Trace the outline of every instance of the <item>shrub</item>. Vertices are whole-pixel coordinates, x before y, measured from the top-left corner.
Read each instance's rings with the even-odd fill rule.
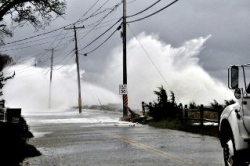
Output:
[[[153,103],[150,102],[150,103],[145,106],[149,109],[148,114],[148,115],[152,117],[154,119],[159,120],[167,118],[173,118],[177,117],[178,114],[180,114],[181,110],[176,104],[174,92],[171,91],[171,98],[169,102],[168,97],[166,90],[165,90],[162,85],[161,87],[158,87],[158,91],[154,91],[154,95],[155,93],[157,96],[157,101],[153,101]]]

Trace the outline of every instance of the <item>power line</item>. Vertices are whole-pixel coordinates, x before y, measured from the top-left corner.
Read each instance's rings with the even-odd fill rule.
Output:
[[[67,56],[74,52],[74,49],[72,50],[61,59],[59,60],[61,61],[57,61],[57,64],[59,64],[65,59],[66,59]]]
[[[42,39],[33,40],[21,43],[14,43],[13,45],[9,44],[11,45],[4,45],[0,47],[1,49],[6,48],[17,46],[20,46],[26,44],[33,43],[46,40],[46,39],[50,39],[55,38],[53,42],[51,43],[54,43],[59,40],[60,42],[54,47],[59,47],[60,43],[62,43],[63,40],[74,36],[75,35],[73,35],[66,37],[69,33],[70,32],[64,33],[62,33],[62,32],[58,34],[53,36],[41,38]],[[103,24],[106,24],[112,21],[117,20],[119,19],[117,18],[118,19],[113,19],[105,22],[101,24],[99,24],[104,26],[99,27],[94,29],[95,30],[105,27],[110,25],[111,24],[107,25],[103,25]],[[10,50],[20,49],[21,48],[14,48]],[[91,27],[87,25],[88,26],[84,26],[87,28],[91,28]],[[62,38],[58,38],[63,35],[64,35]],[[5,50],[2,51],[9,51],[9,49]],[[28,47],[30,47],[34,46],[32,45],[30,46]],[[84,32],[82,33],[87,33],[85,32]],[[81,33],[80,33],[78,34],[83,34]],[[49,40],[48,43],[50,42]]]
[[[136,2],[138,0],[132,0],[128,2],[126,3],[129,4]]]
[[[99,25],[107,24],[107,23],[119,20],[121,17],[117,18],[115,18],[101,23]],[[92,23],[88,25],[85,25],[86,28],[92,28],[96,26],[96,24],[99,24],[95,22],[96,23]],[[95,29],[97,29],[96,27]]]
[[[128,18],[133,17],[142,13],[153,7],[155,5],[161,1],[162,0],[159,0],[157,1],[145,9],[135,14],[128,16],[126,17]]]
[[[17,78],[15,79],[22,79],[26,78],[39,74],[46,72],[47,73],[50,71],[49,68],[47,69],[43,69],[43,71],[40,71],[36,73],[28,75],[29,76],[25,76]],[[46,71],[47,70],[49,71]]]
[[[173,2],[169,4],[157,11],[153,13],[142,18],[127,22],[128,23],[132,23],[140,21],[150,17],[156,14],[169,7],[178,1],[179,0],[177,0],[173,1]]]
[[[46,37],[39,39],[25,42],[17,44],[19,43],[16,43],[15,45],[15,43],[7,45],[4,45],[0,47],[0,48],[4,48],[17,46],[26,44],[35,42],[43,40],[49,39],[63,35],[64,34],[59,33],[61,34],[53,35],[55,36]]]
[[[53,47],[56,48],[62,45],[60,45],[64,40],[65,39],[72,37],[73,37],[73,35],[66,37],[69,33],[68,31],[67,33],[63,34],[61,33],[51,37],[39,39],[37,40],[28,41],[26,42],[13,45],[11,45],[3,46],[2,49],[5,48],[6,48],[5,50],[1,50],[1,51],[5,51],[5,52],[9,51],[25,49],[28,48],[40,45],[43,45],[51,42],[52,41],[48,41],[41,43],[34,44],[34,43],[55,37],[56,37],[52,42],[52,44],[49,44]],[[27,43],[32,43],[32,45],[29,45],[25,47],[11,48],[8,47],[20,46],[25,44],[29,44]],[[95,30],[103,28],[107,26],[108,26],[110,25],[106,25],[93,29]],[[56,46],[53,46],[56,41],[60,41],[59,42]],[[107,23],[111,21],[114,21],[112,20],[108,21],[104,23]],[[59,38],[59,36],[62,36],[60,35],[64,35],[63,37]],[[86,35],[86,32],[82,32],[85,33]],[[78,33],[81,34],[83,33]],[[8,48],[10,49],[7,49]]]
[[[84,14],[82,16],[76,23],[79,22],[90,10],[101,0],[97,0]]]
[[[69,30],[64,36],[63,38],[59,39],[59,41],[55,47],[55,48],[59,48],[57,47],[61,46],[61,44],[64,40],[68,38],[72,38],[74,36],[70,36],[66,37],[69,33]],[[52,45],[53,45],[53,44],[52,43]]]
[[[56,41],[60,39],[57,38],[60,36],[57,36],[52,42],[50,45],[53,50],[53,46]],[[67,34],[63,35],[65,36],[60,40],[60,42],[64,39]],[[62,30],[61,30],[60,34],[64,31]]]
[[[159,74],[162,78],[163,80],[169,88],[171,90],[172,89],[163,75],[157,66],[154,62],[150,55],[149,54],[146,50],[145,47],[144,47],[136,36],[134,32],[130,26],[129,27],[129,23],[128,26],[132,33],[135,38],[138,42],[142,48],[143,50],[146,54],[150,61],[153,65]],[[179,98],[178,98],[176,94],[177,101],[178,99],[180,103],[181,102]]]
[[[52,69],[55,70],[59,70],[66,66],[66,65],[74,56],[74,54],[72,54],[68,60],[63,64],[65,65],[61,65],[63,66],[56,68],[58,69]],[[65,58],[69,55],[69,53],[66,57],[65,55]],[[72,53],[74,50],[71,52]]]
[[[75,23],[82,23],[84,21],[88,20],[88,19],[96,16],[108,10],[109,9],[111,8],[109,8],[104,10],[98,13],[97,13],[102,7],[106,5],[106,3],[110,0],[106,0],[106,2],[105,2],[94,12],[88,17],[82,20],[80,19]]]
[[[74,24],[79,23],[77,22],[73,23],[72,23],[62,27],[52,30],[47,32],[32,36],[18,40],[6,43],[4,46],[0,47],[0,49],[4,47],[8,47],[6,46],[9,45],[17,43],[28,40],[38,37],[46,35],[57,31],[65,28]],[[121,3],[116,4],[112,9],[108,9],[112,11],[110,12],[105,16],[99,20],[97,21],[100,22],[96,25],[95,25],[94,29],[95,28],[99,25],[101,24],[102,20],[103,20],[118,7]],[[94,16],[90,16],[89,18],[90,18]],[[43,39],[38,39],[41,40]],[[93,31],[92,29],[91,31]],[[26,44],[25,42],[24,44]]]
[[[106,0],[97,10],[92,14],[95,14],[97,12],[111,0]]]
[[[31,39],[37,37],[49,34],[57,31],[67,27],[73,24],[69,24],[69,25],[64,26],[60,28],[55,29],[48,32],[36,35],[25,38],[11,42],[4,44],[7,45],[19,42]]]
[[[120,30],[121,26],[121,24],[116,30],[112,32],[110,36],[104,40],[101,44],[94,49],[84,54],[79,54],[82,55],[86,56],[86,55],[91,53],[97,50],[98,49],[104,44],[114,35],[117,30]]]
[[[52,41],[49,41],[41,43],[31,45],[24,47],[14,48],[12,49],[2,50],[0,51],[6,52],[16,50],[20,50],[32,47],[37,46],[43,45],[51,42]]]
[[[79,51],[84,49],[91,45],[92,44],[97,40],[100,38],[109,31],[118,23],[123,19],[121,18],[111,26],[105,31],[100,35],[97,37],[87,45],[83,48],[79,50]]]
[[[37,37],[46,35],[57,31],[65,28],[74,24],[78,23],[78,20],[77,22],[69,24],[65,26],[52,30],[47,32],[32,36],[18,40],[11,42],[6,43],[5,46],[8,45],[15,43],[21,42],[27,40],[32,39]]]
[[[102,23],[103,20],[107,17],[116,9],[123,3],[121,2],[117,4],[116,4],[109,13],[108,12],[105,16],[98,20],[96,25],[89,31],[81,38],[80,37],[79,42],[81,40],[94,30],[98,25]]]

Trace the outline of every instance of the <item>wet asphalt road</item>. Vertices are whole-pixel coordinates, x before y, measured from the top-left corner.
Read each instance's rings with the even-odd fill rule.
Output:
[[[39,166],[103,166],[118,166],[122,165],[135,166],[181,166],[185,165],[202,166],[223,166],[222,150],[217,138],[164,129],[157,129],[144,125],[140,125],[122,122],[118,122],[118,118],[122,115],[118,113],[88,110],[84,110],[82,114],[78,114],[75,109],[70,112],[58,113],[40,113],[25,116],[36,138],[30,139],[30,144],[34,145],[37,149],[41,151],[42,156],[26,159],[22,165]]]

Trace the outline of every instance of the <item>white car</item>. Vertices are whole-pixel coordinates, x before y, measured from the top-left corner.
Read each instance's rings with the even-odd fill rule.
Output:
[[[248,165],[248,161],[250,161],[250,144],[249,146],[250,140],[250,64],[245,64],[247,65],[243,65],[231,66],[228,70],[228,82],[229,88],[234,90],[234,95],[237,100],[235,104],[227,106],[223,111],[220,118],[220,123],[219,127],[220,135],[220,139],[223,150],[225,165],[228,166],[243,166]]]

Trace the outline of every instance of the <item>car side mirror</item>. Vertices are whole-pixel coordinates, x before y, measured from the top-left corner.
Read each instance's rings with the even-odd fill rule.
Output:
[[[234,95],[236,99],[240,99],[242,95],[241,90],[240,88],[236,88],[234,92]]]
[[[239,76],[239,68],[236,66],[231,66],[229,69],[228,73],[228,77],[229,81],[228,79],[229,87],[230,89],[234,89],[238,88]]]

